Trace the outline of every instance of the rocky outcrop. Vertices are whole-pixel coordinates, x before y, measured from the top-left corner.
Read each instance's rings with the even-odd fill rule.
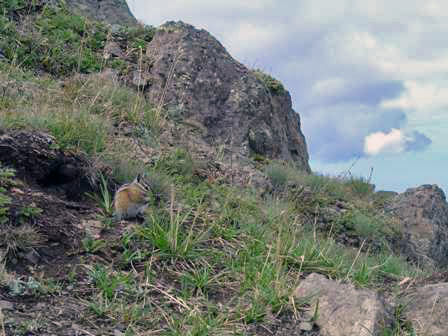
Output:
[[[448,335],[448,283],[440,283],[438,284],[433,284],[418,288],[405,297],[403,304],[405,308],[404,314],[407,320],[411,322],[416,335],[444,336]]]
[[[137,24],[137,20],[133,17],[125,0],[66,0],[66,2],[73,10],[78,11],[82,14],[97,20],[106,22],[112,24],[127,25],[129,26]]]
[[[398,217],[402,221],[404,235],[402,245],[403,252],[411,259],[424,266],[448,266],[448,204],[446,200],[444,192],[436,185],[423,185],[416,188],[410,188],[405,192],[393,198],[387,208],[388,211]]]
[[[309,171],[308,156],[305,140],[300,128],[300,119],[298,114],[293,110],[289,93],[276,81],[268,76],[259,76],[231,57],[222,45],[205,30],[199,30],[188,24],[169,22],[159,28],[147,48],[147,55],[153,62],[148,74],[147,97],[157,105],[163,105],[170,114],[185,120],[191,120],[202,125],[206,129],[205,140],[211,144],[225,144],[245,156],[255,153],[271,158],[290,160],[295,161],[302,170]]]
[[[314,273],[301,282],[295,293],[296,298],[303,300],[308,298],[311,302],[312,310],[316,312],[316,322],[320,329],[321,335],[326,336],[365,336],[378,335],[381,329],[386,326],[386,309],[378,294],[374,291],[366,289],[357,289],[351,284],[344,284],[331,280],[320,274]]]

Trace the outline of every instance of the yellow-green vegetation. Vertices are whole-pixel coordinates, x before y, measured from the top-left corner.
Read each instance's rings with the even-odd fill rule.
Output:
[[[104,58],[104,48],[107,41],[114,38],[106,25],[72,13],[67,8],[64,1],[56,1],[51,4],[42,0],[3,0],[0,9],[0,30],[2,37],[0,41],[0,48],[8,60],[14,64],[33,70],[42,70],[59,77],[77,73],[90,73],[99,71],[107,67],[115,68],[124,73],[131,64],[123,60]],[[115,34],[116,40],[125,41],[129,55],[135,58],[146,43],[152,39],[155,29],[147,26],[132,28],[124,28]]]
[[[253,190],[227,184],[210,183],[195,176],[195,164],[189,153],[181,149],[176,149],[162,156],[149,169],[155,180],[161,179],[159,190],[166,196],[159,202],[154,202],[148,210],[144,223],[136,226],[114,242],[90,241],[87,249],[93,254],[107,247],[119,252],[120,268],[111,264],[95,264],[90,272],[97,294],[88,304],[94,315],[128,325],[135,332],[142,329],[163,329],[166,335],[207,335],[241,333],[251,324],[268,323],[270,313],[278,316],[300,310],[303,303],[295,302],[292,295],[302,276],[315,271],[335,279],[344,279],[362,287],[380,288],[386,280],[415,276],[420,270],[410,265],[401,257],[391,251],[388,240],[394,233],[385,228],[385,220],[369,203],[374,190],[366,181],[307,175],[287,167],[287,179],[274,177],[285,188],[271,196],[262,196]],[[333,227],[316,228],[305,220],[306,212],[318,204],[323,207],[337,200],[342,195],[342,201],[352,204],[353,208],[334,218]],[[338,234],[347,231],[359,236],[361,240],[380,241],[378,246],[371,248],[366,244],[355,248],[338,243]],[[300,205],[297,192],[285,187],[292,183],[312,190],[311,206]],[[136,273],[124,271],[135,267],[141,271]],[[268,174],[272,179],[272,167],[267,167]],[[285,166],[278,164],[276,174]]]
[[[0,224],[3,225],[8,222],[9,208],[12,200],[6,193],[6,188],[13,184],[14,182],[15,171],[13,169],[5,168],[0,166]]]
[[[278,94],[282,94],[286,92],[286,91],[282,83],[278,80],[274,78],[270,75],[260,69],[257,69],[253,71],[253,73],[266,87],[271,93]]]
[[[30,223],[38,216],[42,213],[42,210],[33,203],[23,204],[16,210],[17,214],[17,222],[10,222],[10,208],[12,204],[12,199],[8,194],[8,190],[16,184],[15,177],[15,170],[0,166],[0,258],[0,263],[2,262],[2,258],[12,254],[15,254],[19,251],[27,251],[36,246],[42,242],[42,237],[39,233]]]
[[[136,174],[142,168],[134,158],[122,157],[121,152],[130,152],[129,144],[119,142],[114,134],[115,126],[131,127],[133,137],[144,143],[150,143],[155,142],[160,131],[164,116],[160,110],[156,109],[144,98],[142,94],[117,82],[114,78],[96,74],[65,79],[62,83],[49,77],[37,76],[14,65],[0,64],[0,77],[5,84],[0,106],[0,126],[9,129],[33,129],[47,131],[56,138],[57,143],[61,149],[79,150],[113,164],[115,176],[120,181],[127,180]]]

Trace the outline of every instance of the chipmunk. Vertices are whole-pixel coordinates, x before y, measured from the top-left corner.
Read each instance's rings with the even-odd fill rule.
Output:
[[[114,208],[115,210],[114,215],[117,220],[133,218],[143,214],[149,204],[149,200],[148,193],[151,189],[151,187],[145,179],[145,174],[138,174],[136,178],[130,183],[122,185],[115,193],[114,202]]]

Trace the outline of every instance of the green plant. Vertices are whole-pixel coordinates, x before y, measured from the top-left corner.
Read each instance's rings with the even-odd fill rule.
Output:
[[[153,169],[151,170],[147,170],[146,179],[147,183],[151,186],[151,195],[154,199],[156,205],[162,202],[167,202],[169,199],[170,191],[171,187],[170,182],[170,178],[163,173]]]
[[[9,218],[8,216],[9,212],[9,207],[12,201],[10,197],[2,193],[2,190],[0,190],[0,224],[4,224],[8,222]]]
[[[208,230],[198,233],[194,232],[194,228],[197,217],[193,215],[192,210],[181,213],[173,214],[169,216],[162,214],[157,214],[151,213],[147,219],[148,223],[145,227],[137,229],[137,235],[143,239],[148,241],[164,255],[169,257],[184,258],[188,258],[193,254],[194,250],[207,234]],[[189,221],[190,229],[186,231],[183,226]]]
[[[16,173],[15,169],[3,167],[0,164],[0,187],[5,187],[16,184],[15,183],[14,178]]]
[[[383,328],[380,332],[380,336],[417,336],[416,332],[412,325],[412,322],[407,320],[404,316],[404,311],[405,305],[400,303],[395,306],[393,314],[393,318],[390,325]]]
[[[11,253],[15,254],[18,250],[25,251],[31,249],[40,245],[44,240],[42,235],[33,227],[27,224],[24,224],[16,227],[8,225],[3,225],[0,229],[0,246],[4,247],[7,253]]]
[[[337,226],[339,226],[344,230],[353,231],[357,235],[361,237],[372,239],[383,240],[384,244],[385,237],[392,234],[392,230],[389,230],[384,219],[374,213],[370,213],[366,211],[362,211],[354,209],[346,212],[342,215],[337,222]]]
[[[284,94],[286,91],[282,83],[278,80],[274,78],[270,75],[264,72],[260,69],[257,69],[253,71],[253,72],[257,79],[261,81],[271,93],[276,94]]]
[[[373,194],[374,190],[374,185],[370,184],[367,180],[361,177],[359,178],[351,177],[343,181],[344,184],[348,186],[352,194],[356,197],[365,197]]]
[[[212,276],[210,267],[205,266],[199,269],[194,268],[189,272],[182,275],[181,281],[183,289],[191,289],[199,292],[206,295],[208,291],[214,281],[214,277]]]
[[[38,111],[26,109],[12,113],[4,114],[2,120],[5,125],[10,128],[22,128],[27,127],[49,131],[55,137],[57,142],[61,149],[77,149],[82,150],[91,155],[104,151],[106,147],[107,138],[110,126],[106,120],[101,119],[94,115],[89,114],[85,111],[73,111],[66,107],[56,111],[51,109],[47,106]]]
[[[192,179],[195,167],[195,165],[192,157],[188,151],[182,148],[176,148],[175,150],[170,152],[159,159],[156,163],[154,169],[172,176],[177,180],[181,182],[186,182]]]
[[[274,188],[278,190],[282,190],[286,187],[289,177],[290,173],[287,167],[277,163],[273,163],[273,164],[268,165],[265,170],[265,172],[267,176],[271,182]]]
[[[36,204],[32,203],[30,205],[22,207],[20,211],[20,216],[24,219],[28,220],[33,219],[37,217],[41,214],[42,214],[43,210],[35,205]]]
[[[5,53],[6,57],[15,63],[30,68],[40,68],[57,76],[67,75],[75,71],[86,72],[99,71],[102,67],[101,51],[106,41],[107,33],[105,26],[99,23],[89,21],[82,16],[74,15],[64,6],[54,4],[35,8],[39,9],[31,22],[25,29],[19,28],[21,23],[11,19],[9,15],[3,16],[0,25],[6,33],[0,44]]]
[[[101,214],[106,217],[111,217],[114,211],[114,206],[113,197],[109,190],[108,183],[106,179],[103,174],[99,174],[100,181],[99,185],[100,195],[90,193],[89,196],[96,201],[97,201],[101,208]]]
[[[368,285],[371,279],[372,271],[367,263],[362,263],[360,267],[354,272],[352,276],[352,280],[358,285],[360,286],[364,286]]]
[[[115,35],[120,37],[127,41],[130,48],[138,49],[141,48],[141,49],[145,48],[146,44],[151,41],[153,37],[156,30],[154,27],[146,25],[139,25],[134,27],[124,27],[118,31]]]
[[[118,290],[120,286],[126,287],[131,281],[130,277],[124,274],[113,272],[108,271],[104,266],[100,265],[95,265],[89,274],[93,281],[95,285],[101,292],[105,299],[110,300],[114,299],[115,296],[118,295]]]
[[[88,253],[95,253],[107,246],[106,241],[105,241],[101,239],[94,239],[90,237],[87,237],[82,240],[83,249]]]
[[[14,279],[12,275],[8,273],[7,269],[6,268],[6,252],[5,252],[2,250],[0,250],[0,286],[6,286]]]
[[[41,284],[32,277],[28,277],[28,281],[24,281],[15,279],[8,283],[9,291],[10,295],[14,296],[35,295],[39,294],[41,290]]]

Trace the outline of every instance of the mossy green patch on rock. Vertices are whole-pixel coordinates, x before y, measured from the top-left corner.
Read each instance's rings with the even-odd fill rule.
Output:
[[[282,94],[286,92],[285,88],[281,82],[270,75],[259,69],[257,69],[253,71],[253,73],[266,87],[271,93],[276,94]]]

